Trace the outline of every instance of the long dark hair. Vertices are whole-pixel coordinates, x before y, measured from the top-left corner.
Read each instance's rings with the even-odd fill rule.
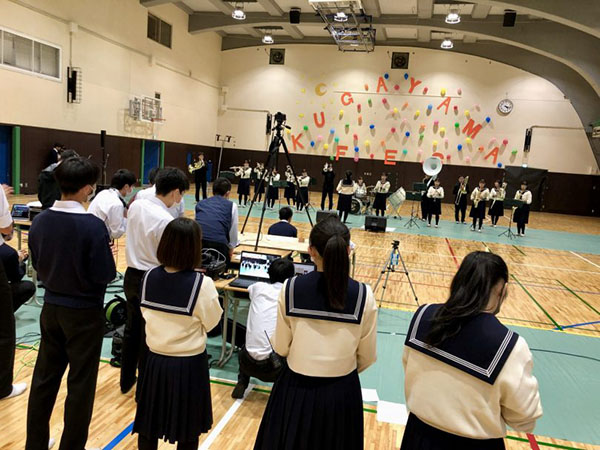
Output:
[[[352,171],[348,170],[345,173],[345,179],[343,180],[343,184],[346,185],[351,185],[353,184],[352,177]]]
[[[462,325],[471,318],[486,310],[492,290],[499,281],[508,282],[508,269],[506,264],[500,256],[489,252],[475,251],[466,256],[452,281],[450,289],[450,296],[446,303],[440,307],[434,316],[430,330],[425,340],[429,345],[438,346],[461,331]]]
[[[350,233],[347,227],[341,223],[337,216],[329,216],[314,226],[310,234],[309,241],[311,246],[315,248],[319,254],[323,259],[324,273],[324,277],[327,288],[327,297],[330,308],[334,310],[342,310],[345,308],[349,275],[349,264],[348,247],[350,244]]]

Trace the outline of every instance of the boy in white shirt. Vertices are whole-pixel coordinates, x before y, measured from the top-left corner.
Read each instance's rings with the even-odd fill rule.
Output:
[[[239,367],[238,382],[232,393],[232,398],[242,398],[247,387],[251,376],[266,382],[274,382],[286,361],[273,351],[270,340],[276,330],[278,299],[285,280],[294,276],[294,265],[290,260],[281,258],[272,262],[268,270],[270,283],[260,282],[251,285],[248,289],[251,302],[247,321],[246,344],[239,350]]]
[[[125,233],[126,227],[126,219],[127,213],[125,197],[131,193],[136,182],[136,176],[130,171],[126,169],[119,169],[113,176],[111,182],[111,188],[103,190],[97,194],[88,207],[88,212],[101,219],[105,224],[107,228],[111,239],[118,239]]]

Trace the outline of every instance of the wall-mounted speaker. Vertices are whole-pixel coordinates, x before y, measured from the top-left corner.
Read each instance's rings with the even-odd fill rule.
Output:
[[[289,20],[290,24],[300,24],[300,20],[301,10],[300,8],[291,8],[289,14]]]
[[[392,53],[391,64],[391,68],[394,69],[408,69],[409,59],[409,53],[401,52],[394,52]]]
[[[100,146],[103,150],[105,148],[106,136],[106,130],[101,130],[100,137]]]
[[[517,15],[516,11],[512,10],[505,10],[503,21],[503,27],[514,27],[515,25]]]
[[[525,138],[524,147],[523,151],[527,153],[527,152],[531,151],[530,150],[532,135],[532,128],[527,128],[525,132]]]
[[[269,64],[278,65],[284,65],[285,61],[285,49],[280,49],[272,48],[271,50],[270,48],[269,60]]]
[[[75,67],[67,67],[67,103],[81,103],[82,91],[82,73],[81,68]]]
[[[384,232],[386,231],[387,221],[387,217],[375,216],[365,216],[365,230],[369,231]]]

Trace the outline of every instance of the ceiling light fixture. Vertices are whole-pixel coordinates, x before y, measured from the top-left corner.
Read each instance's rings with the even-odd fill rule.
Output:
[[[246,19],[246,15],[244,12],[243,7],[243,3],[235,3],[234,9],[232,13],[232,18],[236,20],[244,20]]]
[[[272,35],[271,34],[267,32],[262,38],[262,43],[267,44],[274,44],[274,40]]]
[[[339,22],[347,22],[348,20],[348,16],[343,12],[337,12],[334,16],[334,21]]]
[[[441,46],[442,49],[452,49],[454,45],[453,44],[452,40],[448,38],[445,38],[442,43]]]
[[[445,19],[445,22],[449,24],[456,24],[460,23],[461,19],[457,9],[451,9],[449,13],[447,15]]]

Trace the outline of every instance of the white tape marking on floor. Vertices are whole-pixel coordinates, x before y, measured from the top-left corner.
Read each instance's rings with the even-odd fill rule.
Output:
[[[572,251],[569,252],[587,262],[592,265],[600,269],[600,265],[598,265],[584,257]]]

